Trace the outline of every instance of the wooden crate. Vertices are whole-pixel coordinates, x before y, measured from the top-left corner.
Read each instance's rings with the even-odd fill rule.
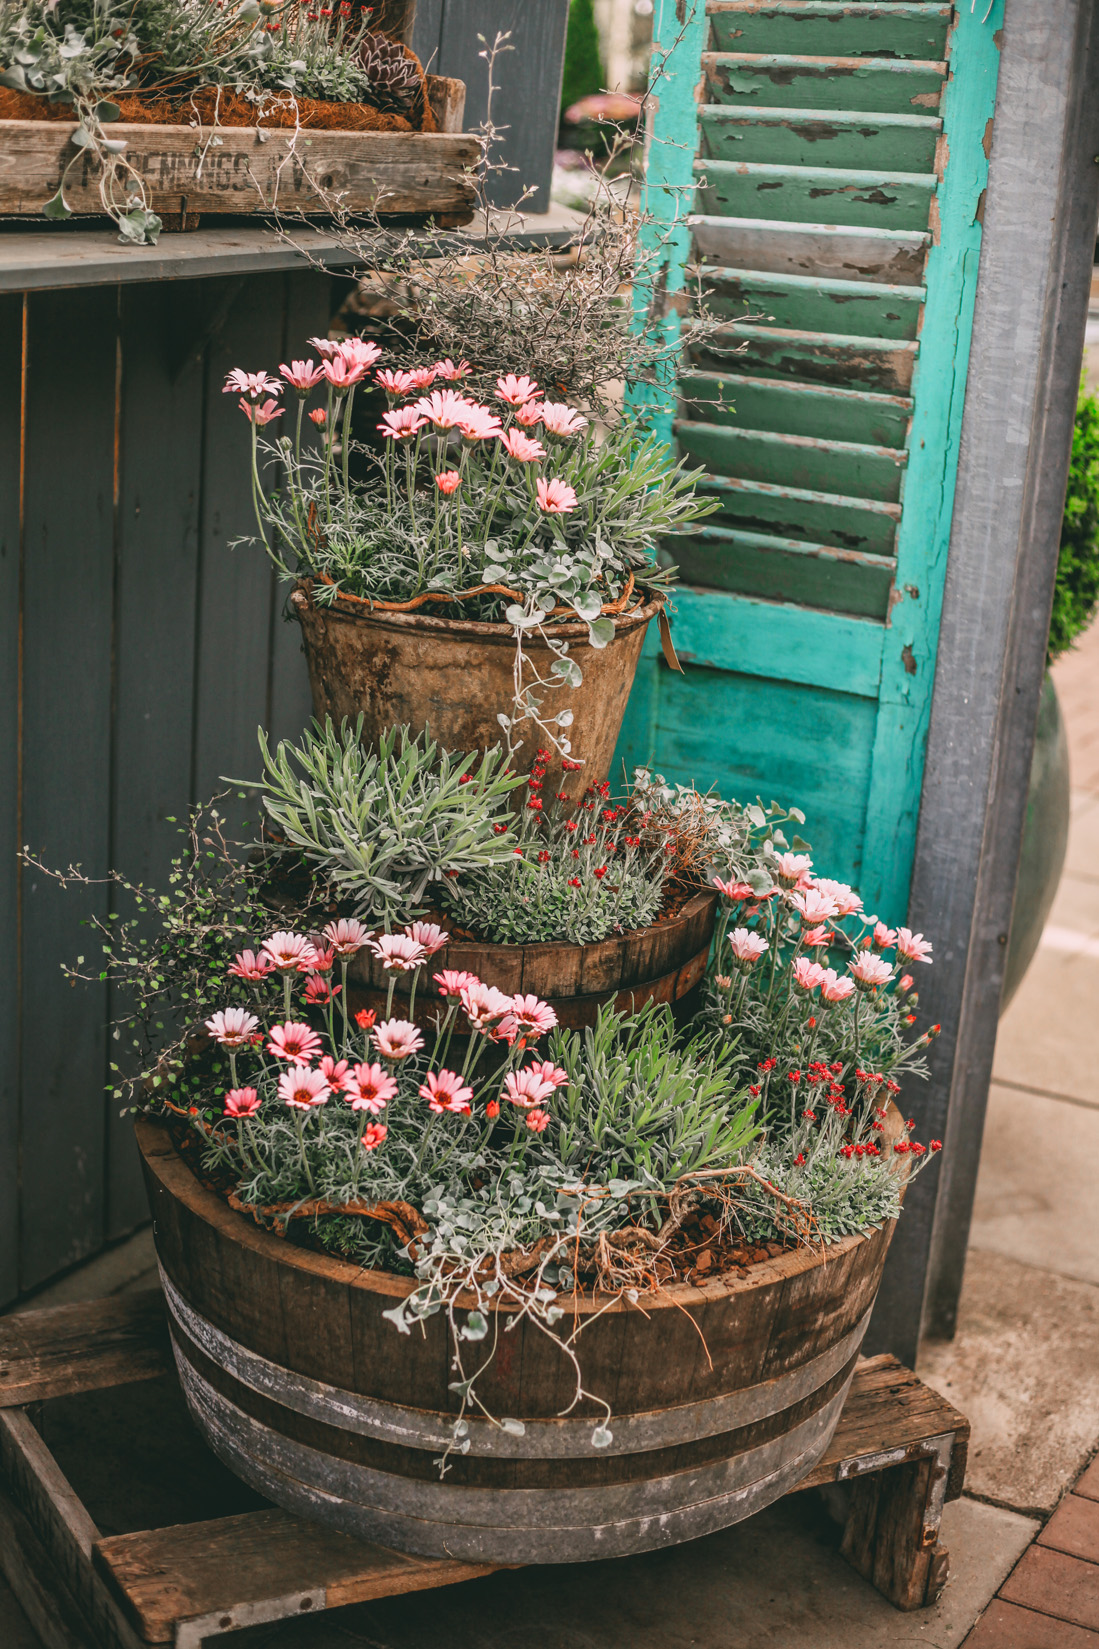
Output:
[[[428,76],[428,93],[440,130],[433,133],[351,132],[242,127],[204,127],[119,123],[111,127],[111,136],[127,142],[126,157],[145,183],[150,206],[174,227],[194,227],[200,215],[229,215],[331,213],[335,199],[350,213],[374,212],[381,216],[433,216],[449,228],[471,220],[475,195],[469,173],[480,155],[477,136],[461,133],[465,85],[456,79]],[[0,214],[40,215],[45,202],[58,190],[64,168],[72,158],[75,122],[0,120]],[[65,180],[65,198],[75,215],[101,215],[98,163],[86,149]]]
[[[172,1370],[163,1299],[154,1292],[20,1315],[0,1320],[0,1568],[48,1648],[132,1649],[170,1643],[185,1649],[246,1626],[459,1582],[492,1573],[488,1567],[407,1555],[362,1542],[272,1508],[103,1538],[33,1424],[33,1406],[45,1400],[154,1378]],[[948,1554],[938,1543],[942,1507],[962,1492],[969,1426],[961,1415],[889,1355],[861,1360],[832,1446],[796,1492],[828,1485],[845,1498],[844,1557],[900,1610],[918,1609],[937,1600],[947,1577]]]

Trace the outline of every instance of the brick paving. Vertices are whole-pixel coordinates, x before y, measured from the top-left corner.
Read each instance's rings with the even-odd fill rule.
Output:
[[[1099,1649],[1099,1458],[1089,1466],[1021,1558],[964,1642],[963,1649]]]

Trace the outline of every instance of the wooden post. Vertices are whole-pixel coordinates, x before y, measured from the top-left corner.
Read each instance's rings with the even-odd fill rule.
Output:
[[[968,387],[909,915],[911,925],[935,936],[936,956],[920,1005],[945,1027],[935,1050],[931,1091],[920,1108],[928,1132],[946,1141],[936,1204],[935,1170],[912,1186],[867,1343],[913,1359],[921,1324],[936,1336],[953,1334],[965,1257],[995,1039],[1047,635],[1099,204],[1099,13],[1089,0],[1052,0],[1038,9],[1021,0],[1006,0],[999,99],[994,123]]]

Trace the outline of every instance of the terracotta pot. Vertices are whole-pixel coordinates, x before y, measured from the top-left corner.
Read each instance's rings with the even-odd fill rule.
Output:
[[[515,635],[508,624],[439,618],[421,612],[393,613],[372,610],[364,601],[341,597],[328,607],[315,605],[307,583],[300,583],[289,598],[302,627],[315,715],[335,719],[364,717],[363,740],[371,744],[394,725],[409,725],[415,734],[426,729],[446,749],[462,752],[484,750],[503,741],[498,714],[512,714]],[[546,625],[548,636],[569,642],[569,653],[584,674],[580,688],[557,687],[539,692],[545,719],[568,707],[576,718],[569,732],[574,758],[585,763],[580,772],[562,775],[558,764],[551,765],[547,784],[578,797],[589,782],[607,777],[648,624],[663,603],[655,598],[614,619],[615,639],[601,651],[589,646],[587,624],[576,621]],[[524,638],[524,651],[547,678],[555,659],[545,639],[535,633]],[[529,771],[542,739],[527,727],[512,763],[516,771]]]
[[[675,1544],[736,1523],[798,1486],[825,1453],[841,1413],[880,1282],[894,1223],[827,1245],[799,1248],[699,1286],[675,1282],[638,1304],[585,1293],[575,1302],[576,1320],[590,1319],[576,1343],[588,1396],[569,1409],[573,1377],[564,1357],[532,1321],[510,1324],[477,1387],[490,1415],[523,1421],[521,1436],[477,1414],[469,1418],[467,1453],[453,1456],[443,1481],[436,1466],[458,1408],[445,1315],[437,1313],[411,1335],[398,1333],[382,1314],[416,1286],[412,1280],[302,1249],[256,1225],[198,1182],[163,1125],[143,1118],[137,1123],[177,1366],[192,1418],[212,1450],[242,1479],[286,1509],[398,1550],[493,1564],[560,1563],[616,1556]],[[597,1399],[611,1404],[610,1444],[593,1449],[592,1430],[605,1413]]]
[[[632,1011],[650,1000],[668,1003],[685,1017],[694,1007],[697,987],[704,973],[715,923],[717,894],[699,891],[672,917],[634,932],[587,944],[561,942],[521,945],[455,941],[436,954],[424,972],[428,976],[445,968],[470,972],[509,994],[535,994],[553,1006],[560,1023],[572,1029],[594,1024],[600,1006],[611,1000],[622,1011]],[[372,952],[361,950],[349,966],[349,1001],[353,1009],[385,1007],[389,978]],[[440,1003],[430,982],[417,996],[416,1018],[423,1026],[433,1025]],[[407,978],[399,975],[392,1012],[405,1018],[408,998]]]

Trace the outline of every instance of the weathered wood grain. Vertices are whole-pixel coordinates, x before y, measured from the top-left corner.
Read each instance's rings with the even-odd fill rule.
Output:
[[[730,219],[701,213],[690,220],[695,253],[711,262],[758,271],[898,284],[919,284],[922,279],[930,235],[905,231],[866,229],[835,225],[809,225],[751,218]]]
[[[842,167],[860,169],[875,167],[894,172],[922,172],[931,170],[942,123],[938,116],[909,114],[869,114],[861,111],[746,107],[719,103],[703,105],[698,112],[703,155],[725,160],[817,167]]]
[[[13,1407],[65,1395],[156,1378],[172,1366],[163,1298],[158,1289],[108,1299],[6,1316],[0,1319],[0,1407]]]
[[[817,277],[765,274],[746,270],[705,267],[703,278],[706,312],[740,320],[757,313],[767,323],[797,330],[912,340],[917,335],[920,310],[925,294],[922,286],[904,286]]]
[[[783,53],[800,56],[853,57],[883,55],[900,58],[939,59],[943,56],[951,11],[950,5],[921,3],[851,3],[845,0],[725,0],[708,0],[706,8],[716,46],[722,51]]]
[[[351,212],[373,211],[381,215],[439,214],[455,222],[470,221],[475,196],[466,172],[478,159],[477,138],[453,133],[345,133],[311,129],[296,133],[282,129],[222,128],[216,133],[191,127],[117,123],[111,136],[127,144],[126,157],[146,185],[153,210],[163,213],[327,212],[336,198]],[[75,123],[0,121],[0,211],[12,214],[41,214],[43,202],[56,192],[71,155]],[[86,149],[65,180],[65,196],[74,214],[101,213],[98,163]]]
[[[93,1649],[86,1624],[68,1589],[54,1571],[47,1552],[28,1520],[0,1485],[0,1570],[44,1649]]]
[[[908,396],[921,343],[914,341],[850,336],[794,330],[736,321],[698,346],[687,341],[690,362],[703,369],[734,373],[740,370],[754,376],[781,377],[840,387],[863,387],[877,393]]]
[[[23,320],[25,299],[17,295],[0,296],[0,701],[12,708],[20,702],[20,595],[22,575],[21,477],[23,465],[21,436],[23,405]],[[20,1091],[17,1060],[8,1058],[0,1075],[0,1303],[13,1298],[19,1290]],[[9,724],[0,740],[0,792],[9,799],[0,812],[0,931],[12,936],[17,933],[20,869],[16,855],[22,843],[22,820],[19,806],[21,742],[19,727]],[[18,1048],[22,958],[16,955],[0,1005],[0,1039],[9,1050]]]
[[[806,542],[710,526],[677,538],[676,554],[680,577],[694,586],[724,589],[774,600],[793,600],[824,610],[883,619],[887,616],[894,571],[893,559]]]
[[[826,224],[924,233],[928,227],[935,180],[932,175],[893,173],[878,170],[852,171],[844,169],[752,163],[740,160],[702,159],[695,162],[699,210],[705,214],[780,220],[790,223]]]
[[[883,396],[873,392],[716,373],[687,371],[681,372],[678,385],[682,403],[681,416],[717,424],[737,423],[752,429],[813,436],[825,428],[835,439],[879,446],[903,446],[913,405],[908,397]]]
[[[332,1608],[456,1583],[492,1572],[490,1567],[463,1564],[445,1559],[417,1558],[363,1542],[276,1509],[170,1528],[110,1537],[96,1543],[93,1561],[130,1619],[149,1643],[173,1642],[177,1622],[198,1616],[233,1613],[242,1605],[296,1592],[323,1595],[319,1608]]]
[[[907,455],[903,449],[845,442],[814,435],[796,435],[682,419],[674,427],[678,446],[685,456],[714,473],[817,491],[835,491],[843,496],[867,498],[882,502],[898,502]]]
[[[713,524],[810,542],[823,543],[842,549],[881,555],[891,554],[901,506],[736,478],[709,477],[703,484],[703,491],[720,500],[721,510]]]
[[[900,113],[933,114],[939,106],[947,65],[940,61],[827,57],[802,57],[778,53],[756,54],[709,52],[702,54],[702,67],[710,101],[743,106],[756,102],[766,106],[826,110],[856,110],[871,113]]]

